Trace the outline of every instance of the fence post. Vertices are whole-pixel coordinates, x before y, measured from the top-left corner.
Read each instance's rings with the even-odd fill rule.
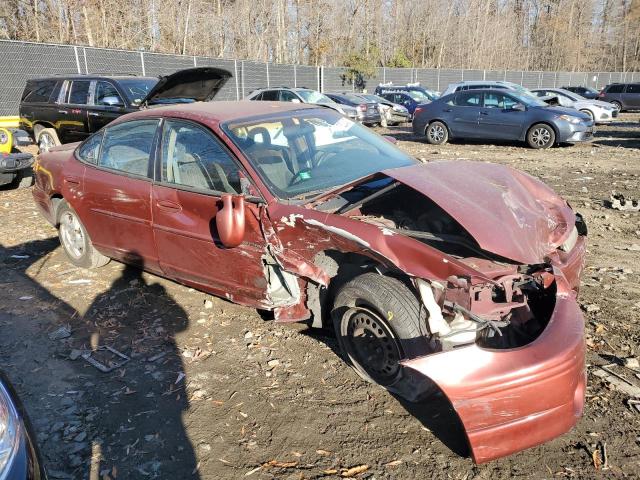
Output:
[[[520,85],[524,86],[524,71],[522,71],[521,74],[521,80]]]
[[[266,66],[266,71],[267,83],[267,87],[270,87],[269,69],[269,62],[265,62]]]
[[[381,83],[385,84],[386,82],[386,69],[383,65],[382,70],[383,82]]]
[[[294,81],[294,88],[297,87],[297,73],[296,64],[293,65]]]
[[[142,76],[146,76],[146,72],[144,58],[144,52],[140,51],[140,57],[142,72]]]
[[[486,70],[483,70],[483,81],[486,81]]]
[[[193,59],[194,67],[197,67],[197,62],[196,57],[194,54]]]
[[[319,77],[318,75],[319,83],[319,90],[320,92],[324,92],[324,66],[320,66],[318,67]]]
[[[234,59],[234,75],[236,90],[236,100],[238,101],[240,100],[240,96],[238,79],[238,75],[237,60]]]
[[[87,61],[86,51],[86,48],[83,47],[83,53],[85,69],[85,73],[89,74],[88,70]]]
[[[74,46],[74,51],[76,62],[78,73],[78,74],[82,74],[81,69],[77,50],[77,46]]]
[[[241,61],[241,74],[242,94],[243,99],[245,95],[245,74],[244,61]]]
[[[437,73],[437,91],[441,92],[440,83],[440,69],[438,68],[436,69]]]

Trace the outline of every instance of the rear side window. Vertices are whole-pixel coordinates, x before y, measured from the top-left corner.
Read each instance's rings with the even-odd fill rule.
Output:
[[[631,93],[636,94],[640,93],[640,84],[630,84],[627,86],[626,93]]]
[[[57,81],[55,80],[44,80],[39,82],[28,83],[25,91],[26,96],[23,99],[24,102],[48,102],[55,88]]]
[[[90,85],[90,81],[82,80],[74,80],[71,84],[68,101],[69,104],[77,104],[82,105],[87,104],[89,89]]]
[[[268,91],[264,91],[262,95],[261,100],[266,101],[278,101],[279,99],[279,94],[277,90],[266,90]]]
[[[624,90],[624,84],[613,84],[615,85],[611,85],[607,88],[606,93],[622,93]]]
[[[99,156],[98,165],[130,174],[142,176],[147,176],[151,149],[158,124],[158,120],[136,120],[122,123],[106,128]]]
[[[478,107],[482,104],[482,93],[469,91],[468,92],[460,93],[456,95],[452,103],[457,106]]]
[[[78,150],[77,155],[81,160],[95,165],[97,163],[101,144],[104,133],[102,131],[92,136],[88,139],[80,146]]]

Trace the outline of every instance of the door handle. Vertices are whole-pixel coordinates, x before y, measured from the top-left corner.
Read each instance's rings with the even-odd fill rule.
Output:
[[[483,111],[482,112],[481,110],[480,115],[489,115],[489,112]]]
[[[443,109],[443,112],[450,112],[453,110],[451,109]]]
[[[78,186],[80,185],[80,181],[77,177],[73,177],[69,176],[71,177],[64,177],[64,182],[70,185]]]
[[[180,204],[170,201],[165,200],[161,200],[156,203],[156,205],[159,209],[164,211],[173,213],[181,211],[182,209]]]
[[[88,112],[88,115],[91,116],[97,117],[101,116],[101,114],[96,112]]]
[[[58,113],[64,114],[68,114],[68,110],[58,110]]]

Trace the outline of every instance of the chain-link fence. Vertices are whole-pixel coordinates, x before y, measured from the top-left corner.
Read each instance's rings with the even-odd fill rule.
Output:
[[[26,80],[34,77],[67,74],[133,74],[147,76],[165,75],[181,69],[199,66],[212,66],[226,69],[232,73],[233,77],[218,94],[216,100],[240,100],[257,88],[282,86],[305,87],[327,92],[353,90],[357,88],[345,67],[331,67],[277,64],[244,60],[234,60],[194,56],[187,56],[75,46],[0,40],[0,51],[3,67],[0,71],[0,115],[16,115]],[[365,89],[372,92],[379,83],[391,83],[396,84],[417,83],[436,91],[443,91],[450,83],[471,80],[500,80],[514,82],[529,88],[581,85],[599,89],[612,82],[640,82],[640,72],[548,72],[526,71],[390,68],[377,68],[371,76],[363,79]]]

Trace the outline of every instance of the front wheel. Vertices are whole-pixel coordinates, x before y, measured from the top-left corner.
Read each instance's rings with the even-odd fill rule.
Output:
[[[427,141],[431,144],[438,145],[445,144],[448,140],[449,135],[447,126],[443,123],[439,121],[435,121],[428,125],[425,132]]]
[[[61,144],[56,131],[52,128],[43,128],[38,132],[38,136],[37,140],[39,149],[39,153],[47,152],[52,148]]]
[[[362,378],[372,383],[376,383],[410,401],[419,401],[435,390],[434,384],[427,378],[419,376],[399,363],[403,359],[426,355],[433,352],[426,321],[426,314],[415,294],[400,280],[375,273],[365,273],[346,283],[338,292],[335,298],[332,314],[335,330],[341,350],[349,363]]]
[[[551,147],[555,142],[555,132],[549,125],[543,124],[534,124],[529,130],[527,134],[527,142],[530,147],[536,149],[545,149]]]
[[[93,246],[86,230],[75,211],[64,201],[58,208],[59,239],[68,258],[73,264],[79,267],[91,269],[99,267],[108,263],[110,259],[99,253]]]

